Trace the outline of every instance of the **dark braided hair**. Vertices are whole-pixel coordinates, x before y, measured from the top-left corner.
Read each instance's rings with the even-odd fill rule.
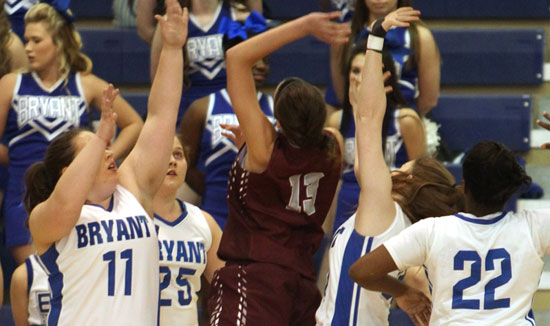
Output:
[[[477,144],[467,153],[463,163],[463,175],[465,192],[470,194],[477,203],[490,207],[499,208],[505,204],[515,192],[523,186],[528,187],[532,181],[523,168],[517,161],[515,154],[502,144],[494,141],[485,141]]]

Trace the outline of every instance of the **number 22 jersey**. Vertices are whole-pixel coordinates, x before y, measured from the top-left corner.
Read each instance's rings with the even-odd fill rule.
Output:
[[[53,244],[40,258],[47,272],[52,296],[48,322],[49,326],[63,325],[118,326],[146,326],[157,325],[159,290],[159,252],[156,232],[152,220],[131,192],[118,184],[112,196],[111,205],[107,210],[97,205],[84,205],[80,217],[75,226],[68,235]]]
[[[430,218],[418,222],[383,244],[400,270],[410,266],[425,266],[432,291],[432,312],[430,325],[512,325],[531,326],[535,325],[531,304],[539,283],[542,271],[544,254],[550,252],[550,210],[525,210],[517,213],[511,212],[505,213],[499,212],[480,217],[465,213],[437,218]]]

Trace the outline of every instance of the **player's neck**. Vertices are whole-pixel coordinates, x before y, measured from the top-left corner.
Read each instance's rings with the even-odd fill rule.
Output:
[[[37,74],[41,81],[44,86],[49,87],[50,87],[58,81],[61,76],[58,69],[57,70],[57,66],[49,66],[43,70],[35,71],[36,75]]]
[[[482,205],[477,203],[471,199],[467,198],[465,208],[465,212],[472,214],[478,217],[480,217],[488,215],[503,210],[503,207],[489,206]]]
[[[170,221],[174,221],[181,215],[182,211],[179,203],[176,198],[176,193],[165,195],[158,193],[157,194],[154,199],[153,204],[153,209],[155,214],[161,217],[166,220]]]
[[[201,16],[210,15],[214,14],[218,6],[219,2],[219,0],[192,0],[192,11],[193,15],[197,16]]]

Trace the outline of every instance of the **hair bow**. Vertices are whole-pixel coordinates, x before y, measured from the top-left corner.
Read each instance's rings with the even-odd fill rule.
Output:
[[[223,17],[218,29],[218,33],[223,34],[230,40],[237,38],[244,40],[248,39],[248,34],[258,34],[267,30],[265,18],[257,11],[252,11],[244,22],[243,24],[226,17]]]
[[[74,16],[69,8],[70,2],[70,0],[40,0],[40,2],[45,3],[51,6],[66,19],[69,23],[73,23],[75,21],[75,17]]]

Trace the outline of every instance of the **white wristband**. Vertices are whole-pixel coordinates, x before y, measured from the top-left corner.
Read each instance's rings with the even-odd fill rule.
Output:
[[[368,37],[367,44],[367,49],[369,50],[373,50],[378,52],[382,52],[383,47],[384,43],[384,38],[372,35],[371,33]]]

